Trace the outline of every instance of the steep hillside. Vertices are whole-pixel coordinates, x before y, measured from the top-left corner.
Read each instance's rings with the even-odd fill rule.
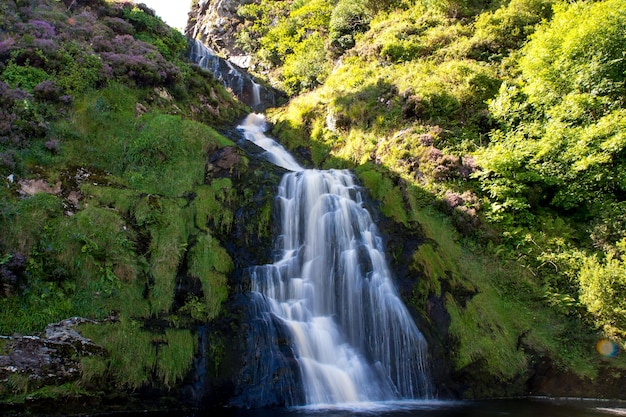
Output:
[[[262,0],[237,7],[237,48],[253,55],[249,68],[293,96],[289,106],[272,111],[273,134],[294,149],[308,148],[312,163],[321,167],[352,167],[391,221],[389,248],[404,294],[425,319],[424,328],[429,329],[434,361],[449,356],[453,362],[441,385],[469,396],[527,394],[625,396],[618,384],[625,362],[613,353],[626,347],[623,298],[626,279],[624,181],[624,78],[623,41],[626,34],[623,1],[580,2],[572,4],[550,0],[522,1],[344,1],[324,0],[287,2]],[[554,384],[554,375],[567,383]]]
[[[133,408],[132,396],[180,406],[182,397],[191,402],[201,399],[204,393],[187,392],[194,358],[201,355],[212,370],[218,353],[206,353],[198,347],[198,339],[222,312],[222,305],[229,295],[229,279],[240,262],[232,252],[245,243],[260,248],[268,246],[268,227],[273,194],[263,194],[262,182],[273,186],[271,173],[252,162],[217,129],[235,124],[248,110],[206,72],[188,61],[188,39],[164,24],[150,9],[123,1],[87,0],[75,1],[13,0],[0,3],[0,336],[0,398],[2,409],[32,407],[49,398],[66,413],[86,403],[101,410],[121,404]],[[254,250],[247,250],[246,257],[254,258]],[[56,409],[46,403],[46,413]]]

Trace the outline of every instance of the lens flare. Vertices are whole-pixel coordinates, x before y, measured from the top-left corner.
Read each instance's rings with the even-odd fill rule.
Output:
[[[596,349],[599,354],[606,357],[613,357],[617,356],[619,350],[616,344],[611,341],[607,339],[600,339],[596,344]]]

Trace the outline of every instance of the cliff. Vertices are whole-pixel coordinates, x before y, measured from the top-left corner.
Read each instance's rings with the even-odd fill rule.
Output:
[[[193,3],[189,16],[190,16],[185,32],[187,37],[201,41],[219,55],[242,68],[249,68],[251,56],[243,51],[237,41],[237,34],[240,30],[243,20],[237,13],[238,9],[241,5],[252,3],[250,0],[200,0]]]

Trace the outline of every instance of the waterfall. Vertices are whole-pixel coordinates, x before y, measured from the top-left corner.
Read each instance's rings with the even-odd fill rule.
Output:
[[[293,398],[303,397],[306,405],[335,404],[429,398],[432,394],[428,373],[426,342],[397,293],[385,258],[382,240],[368,211],[364,207],[360,191],[351,173],[345,169],[324,171],[304,169],[294,162],[282,163],[292,157],[279,145],[263,134],[263,116],[250,115],[240,127],[245,137],[266,149],[269,159],[290,170],[282,178],[276,199],[277,210],[280,214],[281,234],[276,238],[274,263],[250,268],[251,288],[257,311],[265,329],[272,321],[289,340],[273,350],[275,355],[288,350],[283,362],[295,358],[298,369],[289,378],[300,378],[302,394],[292,393],[282,399],[286,405],[294,405]],[[259,357],[258,336],[251,339],[251,357]],[[251,379],[252,384],[268,384],[271,378],[267,376]],[[285,375],[284,368],[275,374]]]
[[[276,165],[291,171],[301,171],[303,169],[289,152],[285,150],[282,146],[272,139],[266,136],[265,132],[267,128],[265,118],[262,114],[250,113],[237,128],[242,131],[246,140],[252,142],[261,148],[265,150],[264,157],[271,162]]]
[[[275,100],[274,93],[269,89],[264,87],[257,82],[247,73],[227,60],[218,56],[208,47],[199,40],[190,40],[190,59],[201,67],[212,72],[218,81],[231,90],[235,96],[253,109],[258,111],[270,105],[274,105]]]

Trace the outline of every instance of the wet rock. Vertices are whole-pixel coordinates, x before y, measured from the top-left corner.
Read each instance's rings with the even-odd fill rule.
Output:
[[[94,321],[82,318],[75,317],[60,322],[48,325],[42,335],[22,336],[1,336],[0,365],[0,383],[7,383],[12,375],[20,375],[36,387],[59,384],[75,380],[80,376],[81,370],[80,358],[87,356],[106,355],[106,350],[78,333],[73,327],[85,323],[97,323]]]
[[[237,166],[241,161],[241,156],[236,147],[231,146],[227,146],[216,151],[208,157],[208,162],[206,166],[206,178],[219,177],[223,177],[232,175]]]
[[[188,25],[185,32],[187,36],[193,39],[199,39],[206,42],[210,47],[220,54],[229,58],[233,57],[232,61],[238,63],[236,64],[246,69],[250,62],[249,56],[236,45],[236,35],[240,28],[242,21],[237,12],[240,5],[250,3],[250,0],[201,0],[192,4],[192,9],[189,15]]]

